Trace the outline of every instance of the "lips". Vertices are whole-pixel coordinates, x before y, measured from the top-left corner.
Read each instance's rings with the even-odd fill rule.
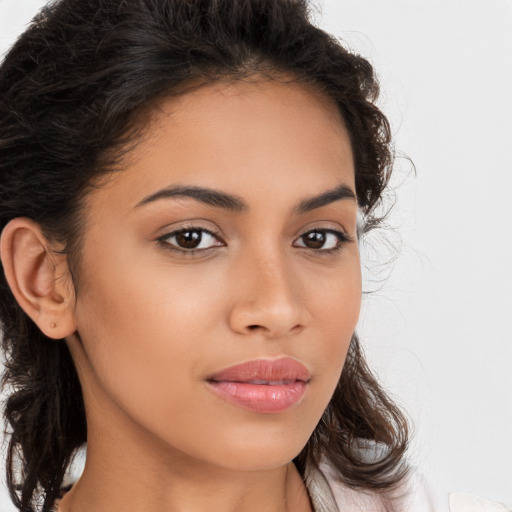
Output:
[[[222,398],[235,405],[255,412],[268,414],[283,412],[301,402],[307,390],[310,375],[306,367],[292,358],[286,357],[273,360],[265,359],[255,360],[229,367],[220,371],[207,379],[208,387]]]

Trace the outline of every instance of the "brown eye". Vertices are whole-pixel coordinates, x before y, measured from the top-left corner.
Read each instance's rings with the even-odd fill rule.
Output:
[[[334,230],[320,229],[316,229],[307,232],[299,237],[294,244],[295,246],[323,251],[335,250],[341,248],[343,244],[349,241],[349,239],[344,233]]]
[[[224,246],[223,242],[213,233],[202,228],[188,228],[169,233],[159,239],[159,242],[173,249],[185,252],[188,251],[197,251],[209,249],[215,247]]]
[[[326,241],[326,234],[318,231],[314,231],[305,234],[301,237],[303,241],[305,246],[310,248],[317,249],[322,248]]]
[[[188,230],[186,231],[182,231],[175,235],[176,242],[180,247],[188,249],[193,249],[197,248],[200,244],[202,239],[202,235],[201,231],[195,230]]]

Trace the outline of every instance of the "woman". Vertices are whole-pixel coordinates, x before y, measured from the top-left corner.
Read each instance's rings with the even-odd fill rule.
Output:
[[[361,295],[358,239],[380,222],[374,213],[388,182],[393,160],[388,122],[374,104],[379,90],[370,64],[309,23],[306,3],[290,0],[217,1],[187,0],[60,0],[44,10],[8,54],[0,71],[0,198],[2,279],[0,307],[6,364],[5,382],[13,387],[4,411],[12,432],[8,454],[8,486],[18,510],[101,511],[234,510],[240,511],[449,510],[448,497],[433,493],[406,467],[407,425],[402,413],[388,398],[366,366],[355,333]],[[64,494],[63,479],[72,457],[87,442],[87,458],[82,477]]]

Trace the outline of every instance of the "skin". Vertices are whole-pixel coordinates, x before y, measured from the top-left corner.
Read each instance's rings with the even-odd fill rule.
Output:
[[[249,83],[215,84],[161,103],[142,140],[129,155],[123,170],[87,195],[78,287],[74,288],[64,257],[51,253],[37,226],[25,219],[14,220],[3,235],[2,259],[11,270],[6,271],[19,302],[44,331],[55,338],[66,337],[82,383],[88,426],[88,451],[84,474],[60,504],[60,512],[172,511],[267,512],[312,510],[306,489],[292,461],[306,443],[330,399],[340,375],[359,312],[361,293],[360,261],[357,240],[357,200],[342,197],[307,212],[297,212],[297,204],[343,185],[355,194],[353,158],[346,130],[331,101],[298,84],[258,80]],[[304,399],[285,411],[274,414],[256,413],[225,401],[208,389],[207,377],[231,365],[262,358],[271,359],[288,355],[306,366],[311,376]],[[210,205],[188,196],[148,198],[177,185],[208,188],[234,196],[246,204],[242,212]],[[202,247],[194,252],[181,247],[174,231],[187,228],[212,231],[213,236],[202,232]],[[305,234],[313,230],[325,237],[323,246],[308,247]],[[34,255],[26,264],[21,263],[25,254]]]

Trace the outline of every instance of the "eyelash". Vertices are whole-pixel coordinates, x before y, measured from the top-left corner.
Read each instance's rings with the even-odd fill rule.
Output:
[[[206,251],[213,248],[222,246],[225,242],[220,238],[219,234],[205,228],[192,226],[188,227],[184,227],[166,234],[158,238],[157,242],[165,248],[165,249],[181,253],[185,255],[193,255],[199,252]],[[169,239],[179,236],[180,234],[191,233],[199,233],[206,233],[217,241],[220,241],[222,245],[214,245],[210,247],[202,249],[193,248],[189,249],[185,248],[169,243]]]
[[[327,228],[312,228],[307,231],[298,237],[297,240],[301,240],[308,235],[315,233],[324,235],[324,237],[328,235],[334,235],[337,240],[336,246],[328,249],[324,249],[320,248],[317,249],[305,246],[297,246],[303,249],[309,249],[315,252],[319,253],[323,255],[327,255],[335,253],[339,253],[344,247],[347,244],[353,241],[352,237],[341,231],[336,230]],[[294,246],[297,247],[295,244],[296,241],[294,241]]]
[[[192,226],[179,229],[166,234],[158,238],[157,242],[167,250],[175,251],[188,256],[193,256],[201,252],[223,246],[226,243],[220,238],[219,234],[205,228]],[[294,246],[303,249],[309,249],[315,252],[323,255],[337,253],[341,251],[345,245],[353,241],[353,238],[341,231],[327,228],[313,228],[300,235],[294,242]],[[206,233],[217,240],[221,244],[201,249],[193,248],[188,249],[169,243],[169,239],[187,233],[195,233]],[[302,239],[306,236],[313,233],[319,233],[325,235],[334,235],[337,239],[337,246],[328,249],[316,248],[311,248],[304,245],[300,246],[296,246],[295,242]],[[200,243],[203,240],[201,235]]]

